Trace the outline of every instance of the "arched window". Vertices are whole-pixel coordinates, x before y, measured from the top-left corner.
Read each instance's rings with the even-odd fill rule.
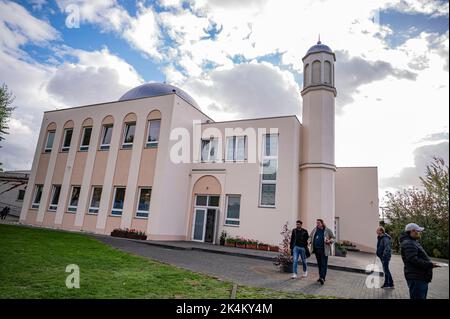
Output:
[[[324,64],[324,83],[327,84],[332,84],[331,67],[331,63],[329,61],[325,61]]]
[[[320,61],[314,61],[312,65],[312,83],[320,83],[321,79],[321,65]]]
[[[308,84],[309,86],[310,72],[310,68],[309,64],[306,64],[305,68],[304,69],[304,86],[305,88]]]

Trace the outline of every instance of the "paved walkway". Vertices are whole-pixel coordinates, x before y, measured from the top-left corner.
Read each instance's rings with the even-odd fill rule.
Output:
[[[365,299],[382,298],[395,298],[399,299],[408,298],[407,286],[403,276],[403,266],[400,256],[393,255],[391,268],[396,286],[393,290],[376,289],[367,287],[366,282],[378,282],[382,284],[383,279],[377,276],[346,271],[329,269],[326,284],[322,286],[316,282],[318,275],[317,267],[309,266],[309,277],[305,279],[290,279],[290,274],[281,273],[269,260],[239,256],[222,253],[214,253],[193,249],[184,249],[180,247],[176,249],[148,244],[106,236],[95,236],[97,239],[116,248],[138,255],[197,272],[208,274],[218,278],[244,285],[269,288],[282,291],[294,291],[308,294],[333,296],[347,298],[361,298]],[[434,281],[430,284],[428,298],[449,299],[449,275],[448,268],[439,268],[434,271]]]

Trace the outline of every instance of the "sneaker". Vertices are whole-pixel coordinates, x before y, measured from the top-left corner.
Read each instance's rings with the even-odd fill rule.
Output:
[[[324,285],[324,279],[320,278],[319,281],[321,285]]]
[[[296,279],[297,278],[297,274],[293,273],[291,278],[294,279]]]
[[[392,286],[387,286],[384,288],[389,289],[394,289],[395,288],[393,284]]]
[[[306,278],[308,274],[308,273],[306,270],[301,277],[304,278]]]

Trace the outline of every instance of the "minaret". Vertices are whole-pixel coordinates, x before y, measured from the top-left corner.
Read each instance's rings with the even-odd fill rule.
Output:
[[[313,229],[317,218],[323,219],[327,226],[334,232],[335,212],[335,104],[336,93],[334,78],[334,69],[335,55],[329,47],[321,43],[319,38],[318,43],[310,48],[303,59],[304,69],[304,84],[301,92],[303,99],[302,126],[302,136],[300,172],[301,187],[300,194],[300,218],[309,231]]]

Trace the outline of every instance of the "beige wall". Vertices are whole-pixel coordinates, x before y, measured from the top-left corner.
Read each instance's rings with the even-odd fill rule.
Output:
[[[360,250],[373,252],[376,248],[376,236],[375,232],[379,222],[378,182],[377,167],[338,167],[336,174],[336,215],[339,219],[339,232],[340,240],[348,240],[357,245]]]

